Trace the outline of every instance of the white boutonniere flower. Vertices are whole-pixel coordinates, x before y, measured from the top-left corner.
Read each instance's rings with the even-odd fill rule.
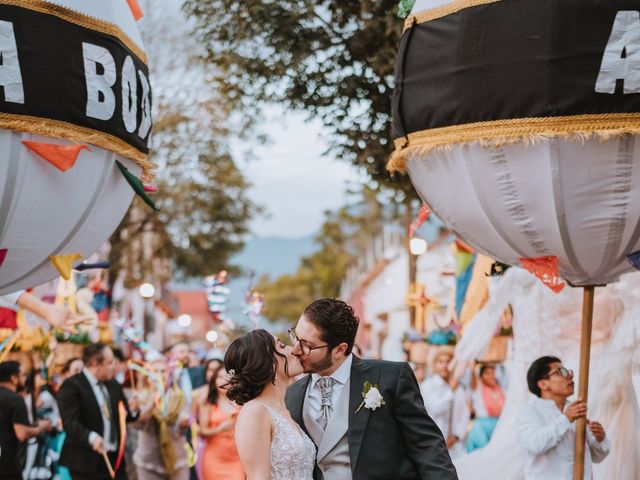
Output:
[[[359,406],[355,413],[357,414],[361,409],[364,405],[364,407],[373,411],[385,405],[385,401],[378,389],[378,385],[372,385],[370,382],[366,381],[363,386],[362,396],[363,400]]]

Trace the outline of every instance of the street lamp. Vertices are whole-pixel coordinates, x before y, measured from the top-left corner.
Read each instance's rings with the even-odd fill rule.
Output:
[[[186,314],[183,314],[178,317],[177,322],[179,326],[183,328],[187,328],[191,325],[192,321],[192,319],[190,315]]]
[[[206,333],[206,340],[212,343],[214,343],[217,341],[218,337],[218,332],[214,330],[211,330]]]
[[[423,255],[427,250],[428,245],[427,241],[422,238],[418,237],[414,237],[410,239],[410,253],[416,256]]]
[[[147,299],[153,298],[155,294],[155,288],[152,284],[148,283],[143,283],[139,288],[139,293],[142,298]]]

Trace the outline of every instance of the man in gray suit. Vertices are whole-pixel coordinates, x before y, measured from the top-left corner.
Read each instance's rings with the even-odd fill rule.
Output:
[[[458,478],[441,433],[426,411],[415,376],[407,363],[358,359],[352,352],[359,321],[351,307],[338,299],[321,299],[315,301],[306,308],[297,325],[290,333],[294,348],[293,352],[300,360],[307,375],[291,386],[286,393],[286,404],[293,418],[313,440],[317,447],[317,467],[314,473],[315,480],[452,480]]]

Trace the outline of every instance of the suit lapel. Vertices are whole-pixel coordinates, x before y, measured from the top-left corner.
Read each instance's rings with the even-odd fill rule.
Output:
[[[288,388],[286,397],[286,404],[294,421],[302,428],[307,435],[310,435],[306,427],[303,417],[303,408],[307,389],[312,375],[307,375],[306,377],[295,383]]]
[[[103,426],[101,409],[99,403],[92,386],[85,374],[82,372],[78,374],[78,379],[81,384],[83,389],[87,392],[91,400],[90,404],[93,411],[90,417],[95,419],[96,425],[100,425],[99,431],[95,431],[100,435],[104,435],[104,426]]]
[[[349,425],[348,437],[349,441],[349,449],[352,473],[354,472],[367,425],[371,412],[369,409],[363,407],[355,414],[363,400],[362,391],[366,380],[372,384],[377,384],[379,379],[380,374],[379,369],[371,366],[366,362],[354,356],[351,370],[350,383],[349,412],[348,411]]]

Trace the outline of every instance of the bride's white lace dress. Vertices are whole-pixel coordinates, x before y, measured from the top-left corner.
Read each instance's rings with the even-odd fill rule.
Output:
[[[316,448],[313,442],[298,425],[285,418],[278,412],[264,403],[260,402],[270,413],[274,421],[275,427],[270,452],[271,474],[271,480],[312,480],[316,457]]]

